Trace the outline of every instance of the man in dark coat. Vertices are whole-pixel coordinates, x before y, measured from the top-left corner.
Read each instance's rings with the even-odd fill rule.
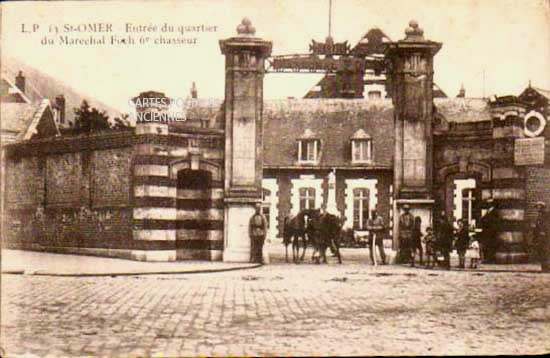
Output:
[[[439,218],[439,222],[437,226],[437,230],[436,234],[437,240],[437,246],[442,253],[444,260],[443,265],[448,271],[450,268],[450,254],[452,250],[454,230],[452,225],[447,218],[443,212]]]
[[[487,211],[480,221],[480,226],[482,230],[480,237],[482,260],[487,263],[494,263],[496,258],[495,258],[498,246],[497,234],[498,224],[498,217],[492,199],[488,199],[487,203],[489,207]]]
[[[261,212],[261,204],[257,203],[255,207],[255,212],[251,218],[249,224],[249,233],[251,240],[251,262],[259,263],[263,263],[263,247],[266,235],[267,229],[267,221]]]
[[[414,226],[414,218],[410,211],[410,207],[408,204],[404,204],[403,207],[404,213],[400,216],[399,221],[399,240],[400,246],[399,254],[400,262],[405,263],[409,262],[411,257],[411,246],[412,234]]]
[[[543,202],[537,202],[536,206],[538,210],[536,220],[534,226],[533,236],[535,247],[539,257],[538,258],[541,264],[541,268],[543,272],[550,272],[550,222],[546,214],[546,204]]]
[[[469,246],[469,228],[467,219],[461,219],[459,222],[459,228],[457,234],[457,239],[455,245],[459,258],[459,268],[465,269],[465,255],[467,250]]]

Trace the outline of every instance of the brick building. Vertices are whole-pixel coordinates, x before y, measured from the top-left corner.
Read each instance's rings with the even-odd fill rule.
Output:
[[[254,202],[262,202],[269,220],[271,240],[280,239],[284,217],[305,208],[329,206],[328,173],[335,174],[335,206],[348,228],[363,230],[371,209],[376,209],[388,223],[395,223],[402,204],[410,204],[423,219],[423,229],[432,223],[434,213],[444,210],[448,216],[478,221],[484,207],[482,201],[492,197],[497,203],[501,221],[499,262],[526,261],[527,230],[533,218],[534,202],[544,199],[549,206],[550,168],[548,160],[548,93],[529,87],[519,96],[499,97],[491,100],[467,98],[463,92],[459,98],[435,98],[432,59],[442,44],[424,40],[422,30],[412,21],[404,40],[393,43],[384,55],[393,62],[391,89],[392,99],[381,96],[347,99],[308,98],[297,100],[263,101],[263,61],[271,52],[271,43],[254,37],[249,22],[238,26],[238,36],[219,43],[226,58],[226,96],[224,100],[189,99],[184,122],[140,122],[133,131],[75,137],[32,138],[7,147],[4,243],[21,247],[82,252],[147,260],[169,261],[179,259],[248,260],[246,225]],[[164,112],[163,106],[138,106],[138,112]],[[392,225],[392,237],[384,245],[398,249],[396,226]],[[133,99],[165,97],[163,93],[148,91]]]

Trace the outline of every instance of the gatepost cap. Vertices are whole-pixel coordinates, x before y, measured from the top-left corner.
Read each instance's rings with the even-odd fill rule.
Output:
[[[537,207],[546,207],[546,203],[541,201],[539,201],[534,205]]]

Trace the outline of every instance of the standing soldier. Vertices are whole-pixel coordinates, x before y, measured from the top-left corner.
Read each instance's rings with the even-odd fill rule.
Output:
[[[420,255],[420,265],[423,265],[423,250],[421,242],[422,237],[421,226],[421,218],[417,215],[414,220],[414,225],[411,237],[411,242],[410,246],[411,254],[411,266],[414,267],[415,265],[416,252],[418,251]]]
[[[538,208],[537,217],[534,226],[534,230],[533,235],[535,247],[537,248],[536,252],[538,253],[540,264],[541,262],[541,268],[543,272],[550,272],[550,222],[546,216],[545,208],[546,204],[543,202],[537,202],[536,204],[537,210]]]
[[[384,221],[382,217],[377,215],[376,209],[371,211],[372,214],[371,219],[367,220],[367,228],[370,232],[371,237],[369,240],[369,247],[370,257],[373,264],[375,263],[375,255],[374,251],[376,246],[378,246],[379,251],[382,262],[382,266],[386,264],[386,257],[383,245],[383,241],[385,234],[385,230]]]
[[[457,234],[457,239],[455,245],[459,258],[459,268],[465,269],[465,255],[467,250],[469,246],[469,228],[467,219],[464,218],[459,221],[459,228]]]
[[[410,211],[410,207],[408,204],[404,204],[403,207],[404,213],[400,216],[399,221],[399,234],[400,248],[399,253],[400,261],[403,263],[409,262],[411,255],[411,245],[412,233],[414,226],[414,218]]]
[[[496,239],[498,220],[497,215],[494,209],[493,199],[488,199],[487,203],[489,207],[487,211],[480,221],[480,225],[482,230],[480,237],[481,255],[483,262],[488,263],[495,263],[495,258],[497,246],[497,237]]]
[[[261,203],[257,203],[255,207],[255,212],[251,218],[249,224],[249,233],[251,240],[251,262],[259,263],[263,263],[263,247],[266,235],[267,229],[267,222],[266,218],[262,215],[261,210]]]
[[[444,264],[446,269],[449,270],[450,268],[450,254],[452,250],[452,246],[454,233],[453,227],[447,218],[443,211],[439,219],[437,238],[437,245],[442,254],[444,258]]]

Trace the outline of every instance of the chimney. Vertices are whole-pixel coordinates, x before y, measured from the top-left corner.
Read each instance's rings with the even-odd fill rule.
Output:
[[[55,101],[55,106],[59,114],[58,119],[59,117],[59,123],[64,124],[65,122],[65,100],[64,96],[61,94],[56,96]]]
[[[192,84],[191,92],[191,96],[193,99],[197,99],[198,96],[197,89],[194,81]]]
[[[465,90],[463,84],[461,84],[461,89],[460,87],[459,94],[458,93],[457,98],[464,98],[465,96]]]
[[[19,72],[15,79],[15,83],[16,87],[18,87],[21,92],[25,93],[25,78],[23,75],[22,71],[19,71]]]

